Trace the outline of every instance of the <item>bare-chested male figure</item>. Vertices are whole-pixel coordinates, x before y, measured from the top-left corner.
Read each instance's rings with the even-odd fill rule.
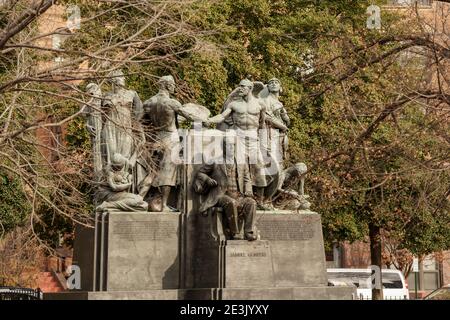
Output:
[[[256,97],[252,93],[254,84],[249,80],[245,79],[240,82],[237,92],[238,98],[230,102],[222,113],[209,119],[207,123],[219,123],[223,122],[230,117],[233,123],[230,129],[235,130],[237,138],[234,154],[237,164],[249,164],[253,182],[254,190],[256,194],[258,205],[260,209],[265,209],[263,203],[264,189],[267,185],[267,181],[266,176],[263,171],[264,162],[262,156],[258,136],[258,129],[264,128],[265,118],[265,110]]]

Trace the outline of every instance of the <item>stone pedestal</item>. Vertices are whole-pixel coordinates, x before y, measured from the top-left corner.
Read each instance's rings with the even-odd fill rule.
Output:
[[[269,212],[259,212],[257,225],[262,240],[267,240],[270,244],[275,281],[275,287],[327,286],[326,262],[320,214],[308,211],[297,213],[286,211]]]
[[[93,291],[94,287],[94,260],[95,229],[79,225],[76,225],[75,230],[75,237],[73,251],[73,255],[72,264],[80,267],[81,277],[81,289],[85,291]]]
[[[224,288],[247,288],[270,287],[275,286],[275,275],[273,265],[273,255],[272,257],[270,242],[265,240],[251,242],[245,241],[228,241],[225,250],[224,277]]]
[[[250,242],[242,240],[226,240],[222,231],[222,217],[216,212],[212,211],[206,216],[197,215],[195,222],[195,241],[187,245],[184,240],[183,213],[112,213],[98,216],[95,236],[94,257],[92,274],[84,273],[83,285],[93,278],[93,290],[88,286],[82,288],[84,292],[70,292],[62,294],[47,294],[46,299],[87,299],[91,300],[116,299],[153,299],[236,300],[319,299],[351,299],[356,289],[352,287],[328,287],[320,215],[313,212],[294,213],[287,211],[266,212],[258,210],[257,223],[260,240]],[[183,279],[193,278],[192,286],[187,286]]]
[[[110,213],[106,220],[104,234],[99,235],[108,245],[103,248],[104,262],[103,272],[105,277],[104,286],[100,287],[105,291],[115,291],[161,289],[176,289],[180,287],[179,278],[179,254],[180,240],[179,236],[180,230],[180,213],[154,213]]]
[[[355,288],[351,287],[296,287],[286,288],[260,287],[258,288],[221,288],[199,289],[158,290],[134,291],[114,291],[92,292],[74,292],[52,293],[44,293],[44,300],[349,300],[353,299]]]
[[[82,290],[91,291],[129,291],[156,289],[180,289],[180,213],[124,213],[113,213],[97,214],[95,232],[79,228],[77,236],[74,255],[74,262],[79,264],[82,276]],[[79,249],[82,245],[86,246],[84,251]]]
[[[294,213],[289,211],[258,211],[256,224],[259,231],[260,240],[251,242],[245,241],[226,240],[220,231],[222,219],[218,213],[210,212],[207,217],[198,217],[197,223],[199,232],[196,242],[193,247],[194,266],[192,271],[194,275],[194,287],[198,288],[213,287],[221,288],[300,287],[327,287],[326,263],[320,215],[313,212]]]

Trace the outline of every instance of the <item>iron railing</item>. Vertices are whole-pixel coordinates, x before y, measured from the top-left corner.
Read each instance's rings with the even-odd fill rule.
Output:
[[[0,287],[0,301],[9,300],[41,300],[43,299],[43,295],[42,291],[38,288],[39,289],[35,289],[16,287]]]
[[[431,0],[389,0],[388,3],[390,5],[403,6],[412,5],[416,4],[420,6],[431,6],[433,1]]]
[[[386,296],[382,299],[385,300],[409,300],[409,297],[407,296]],[[352,296],[353,300],[372,300],[372,297],[361,294],[359,295],[354,295]]]

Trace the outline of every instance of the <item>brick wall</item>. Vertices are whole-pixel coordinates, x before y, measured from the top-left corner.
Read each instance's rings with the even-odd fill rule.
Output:
[[[450,285],[450,250],[444,252],[442,264],[442,285]]]
[[[367,242],[358,241],[351,244],[346,242],[341,245],[341,268],[367,268],[370,264],[370,248]]]

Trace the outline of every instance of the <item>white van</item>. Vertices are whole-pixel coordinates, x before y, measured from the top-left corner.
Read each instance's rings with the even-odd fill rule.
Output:
[[[338,269],[327,269],[328,280],[329,286],[355,285],[357,288],[357,295],[356,299],[367,300],[372,300],[372,288],[371,269],[352,269],[340,268]],[[409,299],[409,295],[408,286],[401,271],[390,269],[382,269],[383,295],[385,300],[402,300]]]

